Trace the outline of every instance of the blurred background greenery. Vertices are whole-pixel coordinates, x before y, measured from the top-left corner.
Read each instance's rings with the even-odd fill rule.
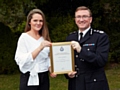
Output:
[[[60,42],[65,41],[66,37],[69,33],[77,30],[77,28],[74,22],[74,12],[77,7],[80,6],[84,5],[89,7],[92,11],[93,15],[93,20],[92,27],[96,29],[102,30],[104,31],[109,35],[110,43],[109,59],[108,63],[115,64],[113,63],[119,64],[120,60],[120,8],[120,1],[118,0],[16,0],[12,0],[12,2],[9,2],[9,0],[0,0],[0,74],[8,74],[17,73],[15,72],[19,69],[18,68],[15,63],[14,59],[14,55],[18,38],[23,31],[24,33],[24,30],[26,22],[26,17],[29,11],[34,8],[38,8],[42,10],[45,14],[47,20],[48,28],[49,26],[49,31],[52,42]]]
[[[75,24],[74,23],[74,12],[77,7],[80,6],[84,5],[89,7],[92,11],[93,15],[93,21],[92,26],[93,28],[105,31],[109,36],[110,41],[109,60],[106,66],[105,67],[106,72],[110,87],[110,90],[120,90],[120,38],[120,0],[11,0],[13,1],[7,0],[0,0],[0,90],[18,90],[19,84],[19,70],[14,60],[14,56],[16,48],[16,46],[18,38],[23,31],[24,33],[24,30],[26,22],[26,17],[29,11],[34,8],[38,8],[42,10],[44,13],[46,17],[47,22],[49,29],[49,31],[52,42],[58,42],[65,41],[66,37],[69,33],[77,30],[77,28]],[[58,75],[57,79],[51,78],[50,77],[51,86],[51,90],[67,90],[67,81],[64,77],[63,75]]]
[[[106,67],[108,66],[112,67],[114,65],[118,65],[119,67],[120,57],[120,8],[120,0],[72,0],[11,0],[13,1],[7,0],[0,0],[0,74],[13,74],[19,71],[19,70],[16,64],[15,65],[14,57],[16,46],[18,38],[23,31],[24,33],[24,29],[26,22],[26,17],[29,11],[34,8],[38,8],[42,10],[45,14],[47,22],[49,29],[49,31],[52,42],[58,42],[65,41],[66,37],[69,33],[77,30],[77,28],[75,24],[74,23],[74,12],[77,7],[80,6],[84,5],[89,7],[92,11],[93,15],[93,21],[92,26],[93,28],[105,31],[109,36],[110,41],[110,45],[109,58],[108,65],[106,65]]]

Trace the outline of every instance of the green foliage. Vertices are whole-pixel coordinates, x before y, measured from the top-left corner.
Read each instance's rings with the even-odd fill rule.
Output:
[[[31,0],[11,0],[13,1],[5,0],[1,0],[0,3],[0,22],[1,22],[8,26],[14,31],[19,23],[20,23],[27,17],[25,15],[28,11],[29,10],[32,8],[36,8],[34,4]]]
[[[49,18],[48,22],[50,22],[48,24],[50,32],[50,36],[53,42],[61,42],[66,40],[66,38],[70,32],[74,32],[72,31],[77,30],[75,24],[74,23],[74,19],[69,15],[67,16],[59,16],[58,18],[58,16],[50,18]]]
[[[15,32],[20,32],[20,33],[24,32],[25,27],[26,23],[26,21],[22,21],[24,22],[19,23],[17,28],[16,28]]]
[[[120,39],[119,41],[120,35],[120,31],[119,33],[120,27],[120,8],[119,10],[120,6],[120,1],[118,0],[99,0],[101,1],[97,1],[93,2],[91,9],[92,9],[94,18],[93,22],[92,26],[93,24],[93,27],[104,30],[109,36],[110,42],[110,48],[109,61],[113,61],[119,63],[120,61]]]
[[[79,6],[78,4],[82,5],[82,3],[80,4],[81,1],[77,0],[73,3],[71,3],[75,0],[73,0],[67,2],[69,3],[64,3],[68,1],[65,0],[61,1],[57,0],[11,0],[13,1],[7,0],[0,0],[0,22],[4,23],[6,26],[0,23],[0,48],[0,74],[3,73],[10,73],[14,72],[15,68],[17,71],[17,67],[14,61],[14,54],[16,47],[16,43],[19,36],[24,30],[26,22],[26,16],[31,9],[34,8],[40,8],[47,16],[48,14],[47,19],[50,35],[52,42],[60,42],[65,41],[66,37],[71,32],[78,30],[74,22],[74,18],[70,16],[75,12],[73,10],[75,9],[76,5]],[[110,48],[109,61],[113,61],[119,63],[120,61],[120,39],[119,41],[120,35],[120,31],[119,33],[120,27],[120,0],[92,0],[90,4],[88,5],[92,11],[93,15],[93,20],[92,27],[96,29],[100,29],[105,31],[109,36],[110,42]],[[15,33],[15,37],[14,35],[13,33]],[[10,29],[8,28],[9,26],[10,28]]]
[[[0,34],[0,38],[1,36],[0,41],[0,74],[4,74],[2,73],[7,74],[9,74],[15,72],[17,69],[17,67],[14,60],[14,54],[16,46],[15,43],[16,45],[16,39],[10,29],[11,28],[9,28],[3,24],[1,22],[0,24],[0,29],[1,27]]]
[[[120,33],[116,32],[117,33],[111,33],[110,39],[111,43],[110,54],[110,60],[115,62],[118,63],[120,62],[120,38],[119,40],[120,36]]]
[[[120,31],[119,33],[120,27],[120,8],[119,10],[120,6],[120,1],[118,0],[111,0],[113,1],[108,0],[108,1],[104,10],[105,11],[105,15],[104,13],[106,20],[105,18],[105,22],[104,25],[106,22],[106,29],[108,29],[108,31],[110,39],[111,44],[110,51],[110,57],[111,55],[110,60],[115,62],[118,63],[120,62],[120,38],[119,40],[120,36]]]

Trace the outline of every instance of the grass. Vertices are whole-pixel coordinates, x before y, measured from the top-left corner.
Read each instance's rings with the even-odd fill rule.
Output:
[[[118,65],[114,65],[110,67],[113,69],[110,69],[106,70],[106,74],[110,88],[110,90],[120,90],[120,64]]]
[[[0,90],[20,90],[18,89],[19,85],[19,74],[14,74],[16,75],[0,75]],[[120,64],[119,67],[116,67],[112,69],[108,69],[106,70],[106,74],[108,79],[109,87],[110,85],[110,90],[120,90]],[[50,76],[50,90],[67,90],[67,81],[64,76],[65,75],[59,75],[55,78],[51,78]]]

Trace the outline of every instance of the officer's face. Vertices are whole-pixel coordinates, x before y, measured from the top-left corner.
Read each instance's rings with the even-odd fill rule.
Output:
[[[79,29],[83,31],[83,30],[87,29],[90,25],[92,21],[92,16],[91,18],[90,14],[88,10],[77,10],[79,11],[75,12],[75,22]]]

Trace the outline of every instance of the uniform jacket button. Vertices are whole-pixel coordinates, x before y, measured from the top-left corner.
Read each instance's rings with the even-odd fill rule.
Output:
[[[78,56],[79,55],[76,55],[76,59]]]
[[[78,75],[74,76],[77,77],[78,77]]]
[[[77,67],[77,65],[74,66]]]
[[[96,79],[94,79],[94,82],[96,82]]]
[[[79,70],[79,68],[76,68],[76,70]]]
[[[84,59],[80,59],[80,61],[84,61]]]
[[[87,50],[89,51],[91,49],[88,48]]]

